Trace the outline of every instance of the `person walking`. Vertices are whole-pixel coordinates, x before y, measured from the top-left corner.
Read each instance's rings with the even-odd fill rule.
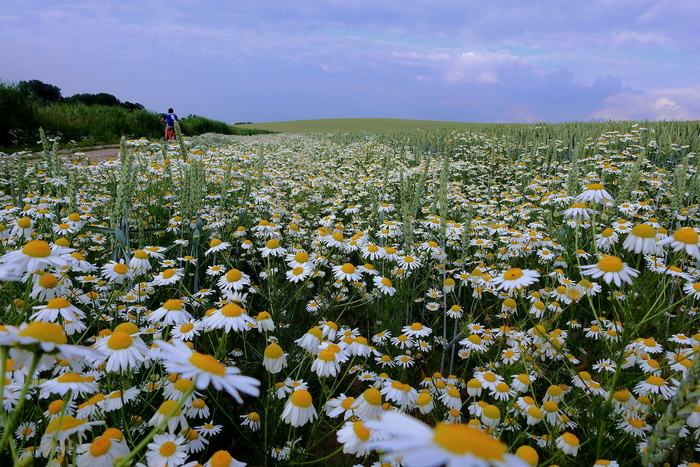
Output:
[[[173,108],[169,108],[167,113],[162,117],[161,122],[166,124],[165,129],[165,138],[168,142],[176,139],[174,125],[178,118],[174,112]]]

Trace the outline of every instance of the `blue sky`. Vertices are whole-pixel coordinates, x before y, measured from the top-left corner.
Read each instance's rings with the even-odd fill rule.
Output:
[[[697,32],[700,4],[698,0],[491,0],[479,1],[457,0],[249,0],[245,1],[151,0],[109,2],[90,0],[4,0],[0,6],[0,79],[6,82],[36,79],[58,86],[65,97],[78,93],[111,93],[123,101],[138,102],[157,112],[172,107],[182,117],[192,113],[232,123],[243,121],[261,122],[321,118],[379,117],[480,122],[586,121],[596,119],[700,120],[700,36]]]

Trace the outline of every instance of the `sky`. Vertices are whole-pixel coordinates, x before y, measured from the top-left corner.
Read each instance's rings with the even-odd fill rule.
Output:
[[[7,83],[36,79],[59,87],[64,98],[79,93],[110,93],[122,101],[138,102],[153,111],[164,112],[171,106],[179,116],[198,115],[231,123],[330,118],[394,118],[472,122],[556,122],[602,120],[700,120],[700,0],[371,0],[122,0],[109,2],[93,0],[3,0],[0,4],[0,80]]]

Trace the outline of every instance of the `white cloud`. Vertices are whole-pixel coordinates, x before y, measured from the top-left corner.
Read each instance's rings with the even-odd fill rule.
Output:
[[[514,55],[505,53],[483,52],[466,52],[451,57],[445,76],[447,83],[468,82],[473,82],[481,84],[496,84],[500,82],[499,72],[514,65],[522,65],[526,63],[520,58]]]
[[[592,118],[598,118],[614,120],[695,120],[700,119],[700,85],[677,89],[670,89],[646,91],[626,91],[612,95],[604,100],[604,106],[592,114]]]

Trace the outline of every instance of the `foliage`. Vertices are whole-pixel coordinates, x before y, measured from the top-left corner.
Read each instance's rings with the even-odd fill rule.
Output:
[[[0,147],[5,146],[17,146],[20,144],[25,144],[30,136],[36,140],[38,127],[37,112],[38,105],[26,89],[0,82],[0,111],[3,115],[0,119]]]
[[[38,80],[31,80],[29,81],[20,81],[18,84],[18,88],[31,94],[44,103],[52,103],[61,101],[63,99],[60,88],[54,85],[48,84]]]
[[[105,93],[92,94],[90,93],[84,93],[80,94],[76,94],[64,100],[69,104],[80,104],[91,105],[110,106],[114,107],[119,106],[122,104],[120,100],[111,94]]]

